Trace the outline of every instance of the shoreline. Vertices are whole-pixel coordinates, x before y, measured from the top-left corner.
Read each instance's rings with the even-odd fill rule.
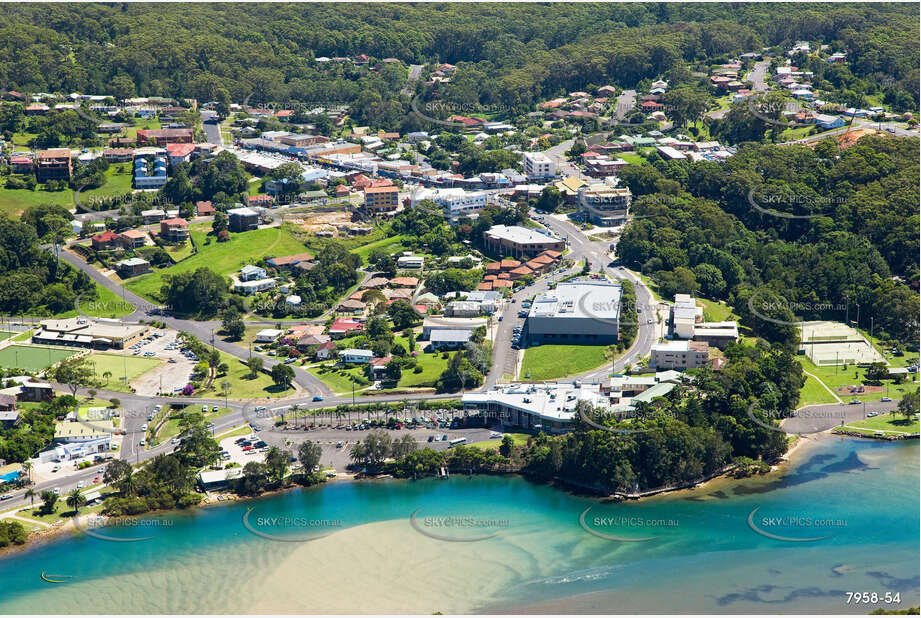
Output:
[[[552,480],[544,482],[560,491],[578,495],[580,491],[590,493],[599,501],[608,501],[612,500],[638,502],[675,495],[684,492],[696,492],[718,482],[731,482],[743,481],[755,478],[764,478],[781,471],[795,460],[794,456],[804,444],[835,436],[846,438],[859,437],[834,434],[829,431],[813,434],[816,438],[799,436],[767,473],[737,479],[728,475],[731,469],[725,469],[706,479],[692,485],[669,488],[646,495],[633,498],[625,498],[616,494],[570,484],[562,480]],[[229,492],[214,492],[201,502],[186,509],[166,509],[146,512],[131,517],[142,517],[198,508],[209,508],[226,504],[260,499],[299,489],[321,488],[331,482],[346,482],[371,481],[394,478],[388,475],[358,478],[358,474],[348,473],[337,473],[336,477],[330,477],[326,482],[312,486],[291,485],[264,492],[256,496],[242,496]],[[12,552],[24,551],[43,546],[67,534],[79,532],[73,518],[52,523],[48,528],[38,528],[29,532],[26,541],[21,545],[12,544],[4,548],[0,548],[0,559]],[[109,517],[100,513],[87,513],[76,516],[81,518],[90,517]],[[533,480],[519,472],[513,472],[525,480]],[[218,500],[218,496],[222,496],[224,500]],[[21,520],[10,518],[24,524]]]

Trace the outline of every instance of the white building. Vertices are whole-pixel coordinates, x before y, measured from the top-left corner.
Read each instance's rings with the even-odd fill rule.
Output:
[[[530,180],[550,179],[556,176],[556,166],[553,160],[543,153],[537,152],[523,153],[523,166],[525,176]]]
[[[446,217],[453,218],[470,215],[478,212],[486,206],[488,194],[484,191],[469,191],[459,188],[446,188],[444,189],[423,189],[416,192],[413,196],[412,206],[416,206],[419,201],[426,200],[433,201],[441,207]]]
[[[671,309],[672,332],[674,336],[683,339],[692,339],[694,336],[694,328],[696,323],[702,320],[703,309],[696,304],[696,300],[687,294],[676,294],[674,303]]]
[[[372,350],[360,349],[347,349],[339,352],[339,360],[344,363],[349,364],[368,364],[374,356]]]
[[[616,343],[618,339],[622,289],[620,284],[605,280],[579,279],[557,285],[556,289],[541,293],[535,297],[527,318],[527,334],[529,342],[534,345],[549,344],[574,344],[599,345]]]
[[[567,383],[537,384],[523,383],[500,387],[484,392],[463,394],[462,401],[465,411],[480,412],[490,417],[497,418],[502,425],[541,431],[548,433],[561,433],[571,429],[576,416],[576,406],[579,401],[585,401],[594,407],[610,408],[606,396],[602,394],[598,384],[583,384],[578,381]]]
[[[684,340],[659,343],[652,346],[649,365],[657,370],[698,368],[707,365],[709,357],[709,345],[705,342],[690,341]]]
[[[261,343],[269,343],[274,341],[280,337],[283,333],[283,331],[275,329],[263,329],[256,334],[255,341]]]
[[[405,269],[419,269],[423,268],[424,262],[424,257],[420,256],[404,255],[397,258],[397,267]]]
[[[251,295],[260,292],[270,290],[276,286],[276,281],[272,278],[267,278],[251,281],[234,281],[234,292],[246,295]]]

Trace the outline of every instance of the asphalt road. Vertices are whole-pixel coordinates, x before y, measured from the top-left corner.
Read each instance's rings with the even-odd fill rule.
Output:
[[[897,408],[898,402],[892,402],[862,402],[858,404],[832,404],[807,406],[798,410],[796,416],[782,421],[781,426],[785,432],[806,434],[824,431],[840,425],[867,419],[867,412],[888,412]]]
[[[200,114],[201,114],[203,129],[209,143],[221,145],[223,142],[220,130],[220,126],[217,119],[217,113],[210,110],[201,110]]]

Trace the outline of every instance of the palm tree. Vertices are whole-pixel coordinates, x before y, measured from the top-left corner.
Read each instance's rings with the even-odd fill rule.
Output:
[[[137,480],[132,471],[129,470],[118,482],[118,488],[121,493],[125,495],[132,495],[137,489]]]
[[[78,512],[78,508],[86,504],[86,499],[79,489],[76,488],[69,492],[65,503],[73,509],[75,514]]]
[[[294,416],[294,427],[296,430],[297,426],[297,420],[298,412],[300,408],[299,404],[292,404],[291,408],[290,409]]]
[[[31,487],[26,490],[24,496],[29,499],[32,507],[34,508],[34,500],[37,495],[36,491]]]
[[[22,469],[26,472],[28,480],[31,484],[31,471],[34,465],[30,462],[26,461],[21,464]]]
[[[105,380],[105,383],[107,386],[112,375],[112,372],[108,370],[105,370],[102,375]]]

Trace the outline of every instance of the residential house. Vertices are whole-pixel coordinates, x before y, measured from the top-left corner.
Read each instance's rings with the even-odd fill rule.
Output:
[[[114,266],[120,277],[125,278],[142,274],[149,272],[151,269],[150,264],[148,261],[138,257],[132,257],[115,263]]]
[[[189,223],[184,219],[176,217],[177,218],[165,219],[160,222],[160,237],[170,242],[183,242],[189,238]]]
[[[70,149],[66,148],[51,148],[53,149],[42,150],[37,153],[35,160],[35,165],[36,181],[43,182],[53,179],[70,179],[72,172],[72,162]]]
[[[107,230],[103,232],[95,235],[91,239],[92,248],[96,251],[107,251],[116,249],[120,247],[122,243],[120,235],[110,230]]]
[[[214,216],[216,214],[216,210],[211,201],[200,201],[196,203],[196,215],[200,217],[210,216]]]
[[[253,265],[246,265],[240,269],[239,280],[242,281],[252,281],[267,278],[267,272],[264,268]]]
[[[360,349],[347,349],[339,352],[339,361],[346,364],[368,364],[374,356],[372,350]]]
[[[334,339],[358,333],[362,331],[364,327],[362,323],[356,320],[350,319],[336,319],[329,329],[328,334]]]
[[[228,222],[230,231],[237,232],[243,232],[257,229],[260,221],[260,216],[259,212],[251,208],[245,207],[231,209],[227,211],[228,217]]]

